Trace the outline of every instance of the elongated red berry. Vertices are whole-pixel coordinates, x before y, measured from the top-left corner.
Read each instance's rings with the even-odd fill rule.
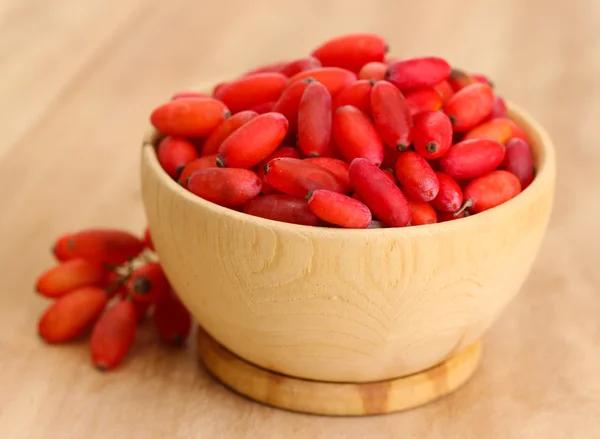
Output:
[[[73,234],[67,233],[62,235],[56,240],[51,249],[52,253],[58,262],[62,262],[66,261],[75,257],[72,253],[73,253],[69,247],[69,243],[71,238]]]
[[[215,85],[213,88],[211,96],[214,98],[221,90],[224,87],[229,83],[225,81],[224,81],[216,84]]]
[[[443,99],[439,93],[432,89],[425,89],[417,90],[407,93],[405,97],[411,114],[414,117],[424,112],[428,112],[437,111],[441,109],[443,105]]]
[[[503,145],[495,141],[491,140],[472,139],[462,141],[452,146],[448,152],[441,158],[440,162],[441,170],[455,179],[470,179],[482,176],[497,168],[503,162],[505,155],[505,149]]]
[[[281,73],[288,77],[292,77],[297,74],[304,71],[322,67],[321,62],[316,58],[312,56],[307,57],[299,59],[289,62],[281,68],[280,73]]]
[[[444,212],[453,213],[459,210],[463,202],[463,193],[461,188],[453,178],[442,172],[435,172],[439,182],[439,190],[437,195],[430,203],[433,208],[439,212]]]
[[[523,190],[530,185],[534,178],[534,167],[532,151],[529,144],[524,140],[520,138],[511,138],[506,145],[506,152],[503,164],[503,169],[512,173],[519,179],[521,186]]]
[[[451,70],[450,65],[443,59],[436,57],[421,57],[397,61],[389,65],[386,74],[386,80],[390,82],[403,91],[425,88],[430,88],[449,77]]]
[[[433,224],[437,222],[437,214],[433,207],[429,203],[421,201],[414,200],[407,196],[407,200],[410,208],[411,214],[411,225],[414,226],[430,224]]]
[[[243,77],[237,80],[230,82],[219,90],[215,97],[220,100],[234,113],[249,109],[263,103],[278,100],[281,94],[287,85],[289,80],[285,75],[275,72],[269,73],[258,73]]]
[[[161,141],[157,148],[157,156],[160,164],[167,174],[173,179],[177,179],[186,165],[198,157],[197,151],[193,144],[182,138],[168,136]]]
[[[365,158],[378,167],[383,159],[383,142],[380,136],[371,120],[367,115],[356,108],[351,106],[343,106],[336,109],[333,116],[332,133],[334,141],[343,157],[349,162],[357,158]]]
[[[324,154],[328,149],[331,138],[332,114],[332,101],[331,96],[327,88],[318,82],[312,82],[306,89],[300,102],[298,114],[298,147],[305,157],[318,157]]]
[[[522,128],[518,126],[515,122],[507,118],[496,118],[481,124],[467,132],[463,138],[463,140],[474,139],[483,139],[494,140],[504,145],[512,138],[520,138],[526,141],[526,135]]]
[[[191,331],[192,321],[190,313],[187,309],[174,293],[170,292],[159,299],[156,304],[153,314],[153,322],[161,341],[167,344],[179,347],[185,345]]]
[[[130,259],[137,257],[145,247],[144,241],[139,237],[128,232],[116,229],[85,229],[72,234],[66,239],[59,243],[62,249],[61,252],[68,253],[70,258],[80,258],[99,263],[114,265],[119,265]]]
[[[444,80],[434,86],[433,89],[439,94],[442,99],[442,104],[444,104],[453,96],[454,92],[454,91],[448,80]]]
[[[367,228],[371,222],[372,218],[370,210],[364,203],[342,194],[326,190],[315,190],[307,196],[310,210],[318,217],[328,223],[336,225],[345,228],[351,228],[360,229]]]
[[[415,151],[428,160],[440,158],[447,153],[451,146],[453,132],[450,120],[443,112],[437,111],[425,112],[420,114],[414,119],[413,138],[413,144]]]
[[[490,119],[500,118],[508,116],[507,115],[507,107],[505,102],[503,98],[499,96],[495,95],[494,97],[494,101],[491,113],[490,114]]]
[[[428,202],[432,200],[437,196],[439,189],[439,182],[434,171],[425,159],[414,151],[406,151],[399,155],[395,168],[396,177],[407,195],[413,199],[420,201]]]
[[[217,164],[221,167],[241,168],[248,169],[254,167],[276,150],[286,136],[288,128],[288,120],[281,114],[272,112],[263,114],[254,118],[242,126],[223,141],[219,149],[217,160]]]
[[[489,117],[493,106],[494,98],[494,94],[492,88],[488,85],[480,83],[474,83],[458,91],[444,106],[444,111],[448,116],[452,122],[454,130],[458,132],[464,132],[476,126]]]
[[[348,194],[352,191],[352,187],[351,187],[348,173],[349,165],[342,160],[328,157],[318,157],[316,158],[312,158],[304,159],[308,162],[313,163],[329,171],[336,176],[336,177],[342,184],[344,188],[344,193]]]
[[[313,191],[319,189],[327,189],[336,192],[343,193],[345,188],[335,175],[322,167],[304,160],[289,158],[276,158],[268,163],[265,168],[265,174],[268,184],[274,188],[282,192],[299,197],[305,197],[309,191]]]
[[[494,85],[490,79],[486,76],[482,74],[476,73],[471,73],[471,77],[477,82],[482,83],[488,85],[493,88],[495,86]]]
[[[181,186],[187,188],[187,182],[190,176],[196,171],[201,169],[212,168],[217,168],[217,154],[213,154],[211,155],[205,156],[198,158],[187,164],[181,173],[178,181]]]
[[[466,186],[464,193],[464,204],[462,210],[466,208],[471,214],[479,213],[497,206],[513,198],[521,192],[521,186],[518,178],[513,174],[507,171],[501,170],[496,170],[485,175],[474,179]]]
[[[211,98],[183,98],[167,102],[154,110],[151,115],[151,121],[154,127],[161,133],[165,135],[180,137],[202,137],[207,135],[213,131],[221,122],[230,116],[230,112],[223,102],[219,100]]]
[[[361,80],[370,80],[375,81],[384,80],[388,65],[382,62],[371,62],[362,66],[357,77]]]
[[[300,155],[298,150],[290,146],[282,146],[275,151],[271,154],[257,166],[254,170],[258,177],[260,178],[262,185],[261,194],[268,194],[276,191],[267,183],[265,175],[265,168],[268,163],[272,160],[276,158],[283,158],[283,157],[300,159]]]
[[[311,82],[315,82],[311,77],[306,79],[290,84],[284,91],[277,102],[275,104],[272,111],[284,115],[288,121],[289,126],[288,131],[291,132],[297,132],[297,127],[298,113],[300,102],[305,90]]]
[[[477,83],[476,79],[471,75],[464,71],[460,69],[455,68],[451,70],[451,72],[448,81],[452,88],[455,93],[464,88],[472,84]]]
[[[357,80],[357,75],[349,70],[337,67],[322,67],[317,69],[306,70],[299,73],[290,78],[290,85],[306,79],[311,78],[323,84],[329,91],[332,97],[336,97],[334,96],[343,89]]]
[[[269,194],[254,199],[245,204],[243,209],[244,213],[255,216],[282,222],[304,225],[314,226],[318,225],[320,221],[318,217],[311,212],[305,199],[286,194]]]
[[[377,129],[386,145],[394,149],[401,151],[408,149],[412,139],[412,135],[413,121],[407,101],[397,88],[389,82],[385,81],[378,81],[373,87],[371,94],[371,109],[374,122]]]
[[[411,215],[408,203],[401,191],[385,174],[382,170],[368,160],[359,158],[352,161],[349,170],[350,181],[361,199],[369,208],[375,217],[383,222],[390,227],[401,227],[410,225],[411,221]]]
[[[92,361],[95,367],[102,371],[111,370],[120,364],[130,349],[135,337],[138,319],[138,314],[134,304],[129,300],[125,299],[120,301],[105,311],[95,324],[91,334],[90,345]]]
[[[367,80],[360,80],[351,84],[338,93],[334,100],[332,106],[334,110],[341,106],[350,105],[355,107],[367,114],[371,114],[371,92],[374,82]]]
[[[260,178],[253,171],[244,169],[232,168],[207,168],[198,170],[191,174],[187,181],[187,189],[196,195],[208,201],[227,207],[232,207],[241,206],[251,199],[256,197],[261,191],[262,186]]]
[[[102,281],[105,275],[105,271],[100,264],[83,259],[77,258],[65,261],[41,274],[36,281],[36,289],[41,295],[52,298],[63,296],[71,291],[82,287],[94,285]]]
[[[81,335],[90,328],[103,311],[108,301],[108,296],[101,287],[84,287],[75,290],[59,298],[50,305],[39,320],[38,325],[38,331],[40,336],[48,343],[59,343],[68,341]]]
[[[385,40],[381,37],[375,34],[369,33],[351,33],[328,40],[312,52],[312,56],[317,57],[323,66],[331,66],[345,68],[354,72],[358,72],[363,65],[370,62],[382,62],[387,51],[387,45]]]
[[[133,300],[140,302],[155,302],[161,296],[169,291],[170,285],[160,264],[156,262],[148,262],[135,269],[132,273],[127,285],[128,290]]]
[[[225,120],[207,137],[202,149],[202,156],[212,155],[218,153],[220,146],[225,139],[231,134],[243,125],[259,115],[256,111],[248,110],[237,113]]]

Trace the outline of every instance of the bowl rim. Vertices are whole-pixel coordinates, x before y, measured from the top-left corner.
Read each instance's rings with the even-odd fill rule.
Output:
[[[452,221],[416,226],[362,229],[352,229],[312,226],[288,223],[250,215],[236,210],[221,206],[203,199],[188,191],[175,181],[161,168],[154,145],[164,136],[151,125],[143,139],[141,165],[154,173],[163,186],[176,196],[181,197],[186,201],[219,216],[226,217],[231,220],[254,224],[256,226],[283,232],[293,232],[322,237],[348,238],[362,236],[400,235],[404,237],[415,237],[454,230],[464,227],[472,227],[495,216],[505,215],[510,210],[518,210],[519,206],[530,201],[548,185],[554,183],[555,173],[555,152],[553,143],[548,133],[529,113],[513,103],[507,101],[508,117],[521,125],[534,145],[533,151],[536,174],[532,183],[516,197],[492,209]],[[188,89],[204,92],[210,88],[207,82],[204,86],[195,87]]]

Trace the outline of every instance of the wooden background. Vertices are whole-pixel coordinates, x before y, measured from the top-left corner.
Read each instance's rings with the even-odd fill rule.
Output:
[[[335,0],[325,1],[209,0],[3,0],[0,4],[0,216],[0,439],[273,438],[474,438],[600,438],[600,271],[598,267],[600,176],[600,38],[597,27],[600,17],[600,3],[596,0],[393,1]],[[139,187],[139,147],[150,109],[178,89],[275,59],[301,57],[330,35],[359,30],[377,31],[387,37],[394,55],[403,56],[434,54],[448,58],[454,65],[489,74],[505,97],[528,109],[547,127],[558,148],[559,174],[554,214],[542,251],[523,291],[484,339],[484,362],[475,377],[460,392],[421,409],[389,416],[357,419],[335,419],[297,415],[254,404],[227,391],[199,369],[191,349],[181,352],[156,346],[150,328],[143,329],[127,363],[118,371],[103,376],[91,368],[85,343],[55,348],[45,347],[36,336],[36,320],[47,303],[32,292],[34,276],[51,264],[48,246],[59,233],[89,226],[117,226],[140,232],[144,226]]]

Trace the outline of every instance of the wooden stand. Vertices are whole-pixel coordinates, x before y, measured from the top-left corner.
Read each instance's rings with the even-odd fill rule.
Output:
[[[453,392],[468,380],[476,370],[481,356],[481,344],[479,340],[439,365],[425,371],[412,375],[380,382],[366,383],[339,383],[314,381],[290,377],[264,369],[249,363],[231,353],[213,339],[202,329],[198,328],[197,340],[198,352],[200,359],[211,374],[228,387],[249,398],[271,406],[298,412],[323,415],[352,416],[368,415],[389,413],[413,408],[433,401]]]

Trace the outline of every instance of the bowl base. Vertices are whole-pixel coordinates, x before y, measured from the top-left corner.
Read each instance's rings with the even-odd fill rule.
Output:
[[[455,391],[475,373],[481,357],[481,340],[477,341],[441,363],[427,370],[411,375],[383,381],[366,383],[342,383],[315,381],[286,376],[251,364],[225,349],[199,327],[197,335],[197,348],[200,359],[208,371],[219,381],[234,391],[251,399],[273,407],[292,411],[312,414],[338,416],[358,416],[390,413],[414,408],[436,400]]]

